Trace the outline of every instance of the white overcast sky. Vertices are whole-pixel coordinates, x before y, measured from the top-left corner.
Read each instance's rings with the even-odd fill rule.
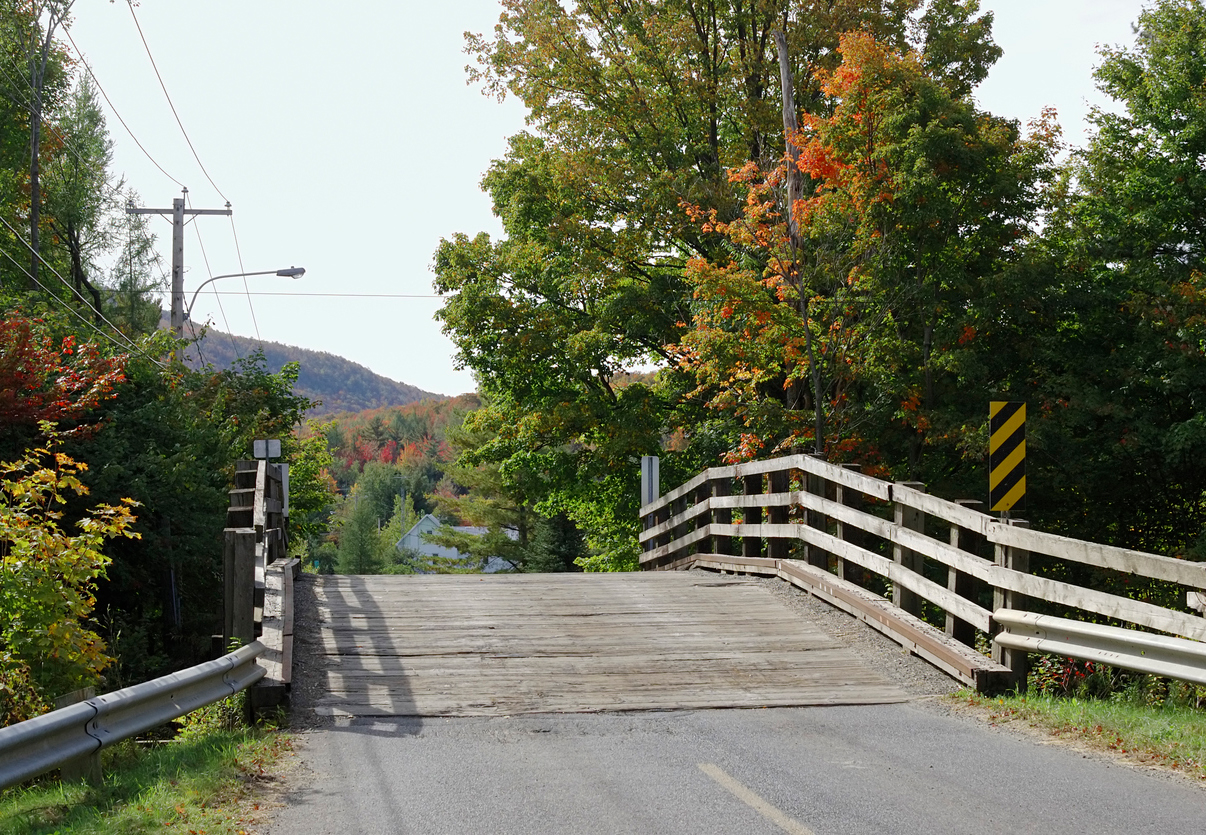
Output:
[[[315,0],[205,0],[140,0],[138,19],[182,122],[216,189],[195,162],[162,93],[125,1],[77,0],[71,34],[115,106],[140,142],[170,174],[188,187],[194,208],[219,208],[230,199],[242,255],[241,268],[228,219],[202,216],[185,234],[186,294],[212,275],[304,265],[308,274],[298,281],[267,275],[246,280],[252,292],[430,295],[432,255],[441,236],[501,230],[477,184],[490,162],[505,151],[505,137],[523,128],[524,109],[511,99],[501,105],[465,84],[462,32],[490,30],[499,15],[496,0],[450,0],[441,3],[371,0],[347,5]],[[250,307],[240,279],[225,279],[210,286],[236,295],[213,296],[203,292],[192,315],[199,322],[211,316],[218,328],[341,355],[386,376],[446,395],[473,390],[471,375],[453,368],[453,346],[433,319],[439,299],[252,295]],[[1087,105],[1102,102],[1091,78],[1097,44],[1131,43],[1131,25],[1144,4],[1136,0],[982,0],[982,8],[995,12],[995,36],[1006,53],[976,96],[984,109],[1027,122],[1048,105],[1057,106],[1068,142],[1083,143]],[[181,189],[150,162],[106,107],[115,147],[115,168],[150,206],[168,207]],[[160,253],[170,262],[170,224],[156,220]]]

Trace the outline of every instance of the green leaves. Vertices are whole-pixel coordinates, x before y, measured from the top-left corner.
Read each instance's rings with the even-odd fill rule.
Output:
[[[6,684],[0,691],[0,726],[19,721],[65,692],[98,683],[102,671],[112,661],[106,654],[106,645],[90,624],[98,581],[103,580],[111,560],[101,550],[104,540],[117,537],[139,538],[132,529],[134,500],[124,499],[120,505],[97,505],[75,524],[81,532],[72,536],[63,529],[61,510],[69,494],[81,496],[88,492],[77,475],[88,468],[59,451],[60,441],[52,423],[41,427],[48,441],[16,461],[0,464],[0,665]]]

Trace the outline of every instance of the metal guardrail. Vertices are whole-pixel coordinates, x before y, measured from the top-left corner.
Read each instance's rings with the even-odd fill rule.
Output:
[[[1013,610],[999,609],[993,613],[993,620],[1005,630],[992,637],[995,643],[1015,650],[1056,654],[1200,684],[1206,684],[1206,644],[1197,641]]]
[[[4,789],[61,766],[72,760],[94,754],[104,748],[246,689],[264,676],[265,670],[255,662],[265,647],[257,641],[221,658],[51,712],[33,719],[0,729],[0,789]]]

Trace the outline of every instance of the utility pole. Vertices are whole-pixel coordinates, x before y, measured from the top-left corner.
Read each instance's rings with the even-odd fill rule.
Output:
[[[171,216],[173,226],[171,320],[171,329],[178,338],[183,335],[184,308],[184,225],[185,217],[191,215],[223,215],[230,216],[232,212],[229,201],[224,209],[185,209],[185,198],[173,198],[171,209],[148,208],[137,208],[132,205],[127,206],[127,214],[158,214],[164,216]],[[181,195],[187,195],[188,191],[185,187]]]

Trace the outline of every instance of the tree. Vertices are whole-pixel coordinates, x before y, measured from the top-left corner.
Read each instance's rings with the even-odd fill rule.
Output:
[[[106,547],[113,564],[97,593],[98,622],[122,662],[114,674],[124,681],[136,682],[160,675],[182,662],[195,663],[209,655],[209,636],[221,628],[221,539],[236,460],[249,457],[253,438],[282,438],[286,460],[293,452],[293,431],[309,401],[291,394],[291,373],[268,374],[261,358],[252,357],[232,371],[190,371],[176,364],[165,370],[139,354],[126,364],[126,379],[96,411],[101,428],[93,437],[71,439],[64,451],[90,465],[82,479],[97,500],[113,504],[128,495],[141,503],[134,528],[142,537],[141,541],[115,540]],[[168,332],[159,332],[145,348],[148,355],[164,355],[181,346]]]
[[[54,425],[45,421],[40,429],[47,443],[30,450],[19,460],[0,465],[0,632],[0,726],[23,720],[61,693],[98,683],[102,671],[110,662],[104,642],[88,622],[93,610],[98,581],[103,579],[110,560],[101,550],[104,540],[115,537],[138,538],[130,508],[138,503],[126,498],[118,505],[99,504],[89,511],[76,523],[82,532],[71,536],[60,526],[67,493],[84,496],[89,492],[78,476],[87,468],[64,453]],[[32,685],[33,693],[22,689]]]
[[[112,266],[105,289],[105,306],[107,318],[128,336],[146,335],[158,328],[162,312],[154,294],[166,288],[166,275],[155,247],[155,237],[149,230],[149,216],[123,213],[117,216],[111,239],[121,244]],[[127,190],[128,200],[135,203],[141,202],[134,190]]]
[[[337,495],[335,483],[329,472],[333,459],[325,431],[330,425],[308,421],[303,435],[296,444],[289,465],[290,530],[291,550],[306,556],[315,553],[329,532],[331,524],[331,514]]]
[[[6,455],[16,455],[25,445],[35,427],[43,420],[65,425],[64,430],[83,427],[82,421],[102,403],[116,396],[116,389],[125,379],[126,356],[104,357],[96,344],[79,341],[75,336],[63,336],[57,341],[45,322],[10,312],[0,323],[0,447]]]
[[[526,572],[568,572],[581,570],[580,562],[588,557],[585,541],[582,533],[570,518],[564,513],[559,513],[549,518],[538,521],[530,555],[523,567]]]
[[[435,254],[436,288],[448,298],[439,316],[458,349],[458,362],[472,369],[490,402],[478,425],[497,434],[471,460],[498,462],[509,490],[524,483],[542,513],[566,512],[586,533],[596,567],[630,567],[636,563],[637,457],[661,452],[666,480],[688,476],[734,447],[741,424],[730,415],[703,408],[711,396],[676,363],[676,351],[698,310],[684,269],[692,258],[723,264],[733,242],[695,222],[682,206],[693,205],[727,223],[739,218],[746,189],[727,175],[751,162],[768,171],[786,148],[775,98],[779,72],[770,50],[770,31],[783,25],[804,112],[826,114],[832,102],[815,81],[818,69],[837,66],[839,33],[860,29],[900,53],[908,49],[910,34],[929,41],[944,84],[957,85],[979,77],[992,55],[987,19],[962,32],[975,3],[932,3],[924,25],[910,22],[919,2],[779,3],[615,2],[588,0],[568,5],[542,0],[508,0],[493,38],[469,39],[487,93],[517,95],[529,109],[531,130],[511,138],[508,155],[494,164],[483,182],[507,233],[504,240],[459,235],[443,242]],[[659,370],[651,380],[631,374],[649,366]]]
[[[53,88],[51,81],[64,58],[54,39],[54,34],[58,27],[66,23],[74,0],[31,0],[30,5],[32,29],[29,33],[27,55],[31,96],[29,118],[30,131],[29,202],[29,217],[31,260],[31,282],[35,281],[40,272],[40,233],[42,197],[41,193],[42,137],[43,121],[47,114],[47,106],[50,102],[48,94]]]
[[[973,321],[995,302],[991,282],[1017,255],[1016,244],[1036,218],[1040,186],[1055,148],[1046,132],[1021,140],[1014,125],[976,111],[969,100],[951,94],[964,86],[930,74],[924,54],[896,54],[866,33],[843,34],[838,51],[843,62],[833,71],[819,69],[812,83],[833,103],[828,115],[805,114],[803,129],[788,136],[792,152],[767,173],[751,162],[731,176],[749,189],[741,218],[727,223],[716,212],[690,207],[705,230],[723,233],[733,246],[719,262],[697,257],[687,267],[698,301],[693,330],[683,338],[681,365],[696,374],[699,394],[710,394],[709,407],[739,417],[744,429],[731,459],[809,445],[835,454],[886,455],[892,461],[907,460],[907,476],[919,478],[933,427],[946,439],[957,438],[970,405],[959,396],[969,382],[959,377],[951,357]],[[790,204],[781,195],[784,181],[803,179]],[[931,469],[949,468],[949,458]]]
[[[94,277],[96,256],[109,248],[112,236],[109,218],[115,203],[109,193],[108,171],[112,158],[112,145],[94,88],[86,75],[77,80],[56,122],[56,138],[61,136],[63,145],[47,164],[45,210],[51,227],[60,243],[66,247],[70,260],[70,276],[77,292],[81,294],[86,290],[92,299],[93,319],[98,325],[101,321],[102,293]]]
[[[522,569],[529,559],[534,524],[537,518],[530,499],[512,482],[504,481],[499,464],[490,461],[475,465],[455,464],[448,469],[448,475],[457,487],[455,492],[439,498],[438,508],[442,516],[456,520],[462,525],[484,528],[485,534],[454,531],[448,526],[427,538],[435,544],[454,548],[470,562],[482,568],[492,556],[503,560],[516,569]],[[479,449],[491,438],[490,433],[476,428],[471,419],[469,424],[451,432],[449,437],[455,448],[463,452]]]
[[[1206,39],[1206,9],[1191,0],[1157,0],[1139,15],[1134,46],[1104,49],[1096,75],[1100,89],[1123,105],[1122,112],[1095,110],[1090,118],[1096,129],[1086,148],[1072,156],[1065,179],[1053,193],[1053,206],[1040,250],[1030,267],[1050,288],[1041,295],[1027,291],[1025,307],[1035,312],[1025,326],[1031,363],[1016,385],[1039,410],[1033,444],[1041,476],[1027,479],[1035,492],[1032,515],[1049,526],[1073,535],[1167,553],[1206,556],[1206,516],[1202,501],[1206,485],[1199,462],[1206,449],[1203,393],[1206,389],[1206,349],[1202,327],[1206,320],[1206,227],[1201,218],[1206,199],[1206,70],[1200,58]]]

